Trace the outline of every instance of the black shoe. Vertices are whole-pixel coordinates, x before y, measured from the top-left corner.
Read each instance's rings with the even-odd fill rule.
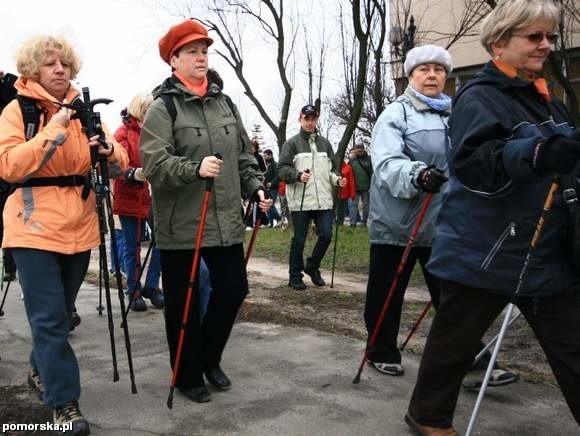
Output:
[[[219,390],[226,391],[231,388],[231,382],[227,375],[223,372],[219,366],[205,371],[205,375],[208,382],[213,386]]]
[[[310,276],[312,282],[317,286],[325,286],[325,282],[322,278],[319,270],[318,269],[310,268],[305,268],[304,273]]]
[[[29,386],[37,393],[40,400],[42,400],[45,389],[38,372],[35,368],[30,368],[27,379]]]
[[[80,411],[77,401],[72,401],[63,406],[54,408],[53,411],[53,420],[54,424],[58,424],[60,429],[67,428],[66,432],[61,430],[56,434],[63,434],[77,436],[89,435],[90,431],[89,424]]]
[[[70,325],[69,330],[72,331],[81,323],[81,318],[78,314],[76,310],[74,310],[71,315],[70,321]]]
[[[178,388],[179,391],[190,400],[200,403],[204,403],[211,400],[210,393],[205,385],[200,387],[190,388],[191,389]]]
[[[290,278],[288,286],[296,290],[305,290],[306,288],[306,286],[302,279],[303,278]]]
[[[143,298],[140,293],[136,295],[135,296],[130,307],[132,311],[138,312],[147,310],[147,306]]]

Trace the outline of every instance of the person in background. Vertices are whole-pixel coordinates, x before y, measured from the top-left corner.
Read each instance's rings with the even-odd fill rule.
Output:
[[[349,202],[356,197],[355,182],[352,168],[348,162],[343,162],[341,166],[341,176],[346,182],[343,188],[338,189],[337,198],[338,202],[336,214],[336,221],[337,225],[343,225],[344,223],[345,215],[348,215],[349,207]]]
[[[111,176],[115,177],[126,168],[129,160],[125,151],[107,132],[104,145],[96,135],[90,138],[86,137],[79,119],[72,119],[74,111],[64,106],[80,96],[71,83],[79,71],[81,62],[73,47],[64,37],[36,36],[24,42],[16,53],[16,63],[20,76],[15,85],[19,95],[33,99],[41,109],[41,120],[38,133],[26,136],[22,112],[18,101],[12,100],[0,115],[0,177],[16,188],[7,200],[3,214],[4,224],[3,247],[11,249],[19,272],[19,277],[24,297],[24,304],[32,335],[29,382],[40,393],[45,404],[53,410],[53,419],[55,424],[72,426],[71,435],[86,435],[90,433],[89,425],[79,409],[80,377],[76,356],[68,341],[71,315],[75,299],[87,271],[91,249],[99,244],[99,231],[94,192],[84,190],[91,165],[90,147],[98,147],[98,153],[107,157]]]
[[[113,212],[119,216],[123,235],[122,254],[120,261],[124,266],[127,280],[127,293],[130,297],[135,293],[132,299],[131,310],[136,311],[144,311],[148,308],[143,298],[147,298],[155,308],[163,308],[163,294],[159,288],[160,272],[160,263],[159,250],[154,246],[151,251],[150,260],[143,288],[137,280],[141,271],[141,242],[145,235],[146,224],[149,219],[151,211],[151,198],[149,190],[149,184],[144,178],[139,151],[139,141],[142,123],[146,112],[152,102],[152,96],[136,95],[131,101],[127,108],[122,111],[122,124],[115,133],[115,138],[126,150],[128,154],[130,167],[125,171],[124,175],[114,180],[114,191]]]
[[[299,119],[301,126],[300,132],[286,141],[282,148],[278,168],[279,177],[286,182],[286,194],[291,212],[294,231],[290,250],[289,269],[289,286],[296,290],[305,290],[306,286],[302,279],[302,271],[311,277],[312,282],[317,286],[324,286],[325,282],[320,273],[320,264],[331,242],[334,213],[333,206],[333,186],[345,187],[346,181],[336,173],[336,165],[331,143],[319,134],[316,127],[319,115],[318,110],[310,103],[301,109]],[[314,221],[318,238],[311,255],[304,266],[303,254],[310,221]]]
[[[145,176],[152,186],[155,223],[155,238],[161,254],[162,279],[165,301],[165,324],[172,368],[176,365],[175,360],[200,218],[202,203],[208,180],[212,179],[213,185],[201,248],[201,254],[209,270],[212,289],[204,319],[200,320],[199,300],[193,301],[189,323],[184,327],[186,337],[176,382],[177,389],[190,400],[202,403],[211,399],[203,377],[219,391],[229,390],[233,384],[221,367],[222,355],[239,309],[249,289],[243,251],[244,227],[240,209],[242,191],[254,198],[265,213],[273,202],[264,195],[263,177],[258,167],[250,141],[237,110],[216,79],[216,73],[208,69],[208,46],[213,42],[203,24],[192,19],[171,27],[158,43],[161,57],[171,68],[172,74],[153,92],[156,98],[148,110],[141,132],[140,151]],[[173,121],[167,103],[172,102],[176,113]]]
[[[352,167],[356,186],[356,195],[351,204],[353,206],[350,211],[350,225],[354,227],[357,223],[357,217],[359,217],[359,203],[362,203],[362,211],[363,209],[361,224],[366,227],[369,213],[369,195],[370,183],[373,172],[371,160],[363,144],[356,144],[353,149],[354,153],[349,162],[350,166]]]
[[[427,269],[441,281],[441,298],[424,350],[415,387],[405,419],[409,426],[424,435],[456,435],[453,419],[462,380],[477,354],[482,336],[512,298],[528,255],[532,238],[556,174],[562,184],[578,177],[577,165],[580,159],[580,131],[574,129],[565,107],[552,96],[542,75],[543,67],[556,40],[560,11],[554,3],[544,0],[501,0],[482,23],[480,39],[491,59],[473,79],[465,84],[455,97],[449,132],[450,137],[449,162],[451,173],[449,185],[437,222],[437,234]],[[569,207],[564,200],[562,190],[557,190],[539,241],[527,267],[528,271],[516,304],[542,346],[562,392],[576,421],[580,425],[580,277],[573,267],[562,239],[569,221]]]
[[[269,226],[274,228],[274,221],[281,224],[281,217],[276,207],[276,202],[278,195],[278,189],[280,180],[277,169],[277,164],[273,156],[272,150],[266,149],[263,153],[264,162],[267,168],[264,174],[264,181],[272,200],[273,204],[268,213]]]
[[[246,194],[242,197],[247,201],[244,217],[245,226],[247,231],[253,230],[257,219],[260,218],[261,226],[270,225],[269,218],[269,214],[265,214],[256,207],[256,201]],[[254,156],[258,164],[258,168],[264,175],[268,169],[264,158],[260,152],[260,143],[257,137],[252,137],[251,142]]]

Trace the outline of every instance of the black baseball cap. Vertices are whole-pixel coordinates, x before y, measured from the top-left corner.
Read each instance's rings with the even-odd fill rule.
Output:
[[[301,108],[301,114],[305,116],[312,115],[318,115],[318,112],[315,106],[311,104],[308,104]]]

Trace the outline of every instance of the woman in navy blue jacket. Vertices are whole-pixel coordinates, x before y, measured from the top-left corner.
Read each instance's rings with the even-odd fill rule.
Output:
[[[580,157],[580,131],[574,130],[564,107],[552,98],[540,73],[557,36],[554,32],[559,16],[558,8],[549,0],[506,0],[500,2],[483,23],[481,41],[493,58],[479,74],[456,95],[450,120],[451,148],[449,158],[450,177],[448,192],[438,219],[436,238],[428,268],[441,282],[440,302],[425,349],[406,421],[421,434],[456,434],[452,427],[453,416],[462,379],[472,364],[482,336],[509,301],[515,289],[533,233],[554,175],[560,173],[562,180],[571,178]],[[575,419],[580,423],[580,294],[576,289],[580,280],[571,266],[562,241],[570,211],[559,191],[554,201],[517,304],[542,346]]]

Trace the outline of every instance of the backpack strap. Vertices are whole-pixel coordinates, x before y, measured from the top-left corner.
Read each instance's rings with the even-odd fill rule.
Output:
[[[16,98],[19,104],[21,110],[25,128],[24,129],[25,136],[26,140],[30,140],[38,133],[40,125],[40,119],[42,111],[37,105],[36,100],[21,95],[17,95]]]

